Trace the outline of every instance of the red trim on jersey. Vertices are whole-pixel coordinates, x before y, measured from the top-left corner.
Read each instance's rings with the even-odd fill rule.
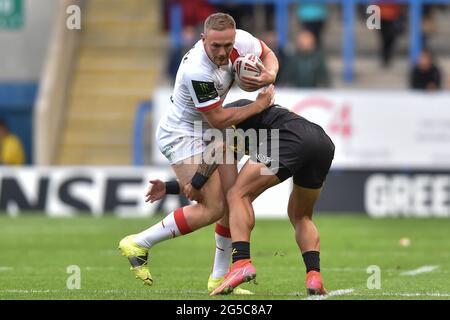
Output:
[[[231,236],[230,229],[223,226],[217,223],[216,222],[215,229],[215,233],[216,233],[223,237],[230,238],[231,238]]]
[[[232,64],[234,64],[235,60],[239,57],[239,54],[236,48],[233,48],[233,49],[230,55],[230,59]]]
[[[221,105],[222,103],[222,101],[220,100],[215,103],[209,106],[205,107],[199,107],[201,108],[196,107],[196,109],[202,112],[205,112],[213,109]]]
[[[260,59],[264,57],[266,54],[266,50],[265,52],[264,48],[265,50],[264,43],[262,40],[258,39],[260,41],[261,47],[261,55],[259,57]]]
[[[193,231],[191,229],[188,225],[186,219],[184,215],[183,208],[179,208],[175,210],[174,215],[174,219],[177,226],[181,234],[184,235],[189,233]]]

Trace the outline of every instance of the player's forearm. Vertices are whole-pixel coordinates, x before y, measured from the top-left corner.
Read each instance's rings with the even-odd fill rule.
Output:
[[[213,126],[219,129],[227,128],[240,123],[252,116],[264,110],[264,105],[263,107],[262,102],[257,100],[244,107],[234,108],[227,108],[222,110],[222,114],[220,118],[215,121],[217,123],[212,123]]]
[[[269,80],[268,84],[274,83],[279,69],[279,63],[277,58],[273,51],[269,51],[262,59],[262,61],[264,66],[270,75],[271,77]]]

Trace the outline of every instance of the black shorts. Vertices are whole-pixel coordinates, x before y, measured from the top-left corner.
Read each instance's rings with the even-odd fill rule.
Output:
[[[330,168],[334,156],[335,146],[330,138],[321,127],[302,118],[289,121],[282,125],[279,130],[278,154],[273,142],[274,134],[272,134],[272,140],[262,142],[259,148],[256,157],[256,161],[263,163],[279,178],[281,182],[292,176],[294,184],[306,188],[317,189],[322,187]]]

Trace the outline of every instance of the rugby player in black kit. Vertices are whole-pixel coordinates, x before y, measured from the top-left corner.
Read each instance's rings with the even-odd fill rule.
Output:
[[[211,295],[231,293],[234,288],[256,278],[256,270],[252,263],[250,255],[250,235],[255,223],[252,201],[267,189],[293,176],[293,189],[290,195],[288,206],[288,216],[295,230],[295,237],[306,267],[306,287],[308,295],[322,295],[326,293],[320,271],[320,241],[318,231],[312,220],[313,210],[332,162],[335,148],[333,142],[320,126],[276,104],[259,114],[253,116],[235,126],[236,129],[268,129],[268,136],[257,142],[258,148],[250,148],[250,157],[237,176],[234,184],[227,193],[233,252],[232,256],[233,262],[221,285],[214,290]],[[183,186],[183,192],[190,200],[199,200],[199,191],[218,164],[201,163],[190,184]],[[242,99],[227,105],[226,107],[236,107],[248,105],[253,101]],[[278,130],[278,154],[270,135],[271,129]],[[147,195],[149,200],[157,200],[150,189]]]

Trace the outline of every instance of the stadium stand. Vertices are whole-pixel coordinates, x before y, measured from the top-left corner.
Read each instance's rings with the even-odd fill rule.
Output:
[[[162,16],[165,7],[169,18],[173,13],[172,9],[179,1],[130,0],[125,3],[118,0],[63,0],[56,5],[47,1],[41,10],[58,12],[53,28],[53,35],[50,47],[37,36],[43,48],[48,47],[45,67],[39,82],[39,94],[34,110],[34,127],[24,123],[19,127],[28,129],[21,135],[27,151],[27,163],[70,165],[74,164],[89,165],[123,165],[132,164],[133,151],[132,142],[136,113],[141,103],[152,99],[152,93],[158,86],[169,87],[170,78],[165,72],[170,55],[169,42],[173,48],[181,45],[183,19],[172,21],[169,25]],[[379,53],[380,38],[376,30],[369,30],[366,25],[367,16],[365,1],[353,0],[354,8],[353,40],[352,81],[345,77],[348,65],[344,40],[349,29],[346,25],[345,1],[323,0],[327,7],[327,16],[322,33],[322,47],[334,89],[409,89],[408,75],[413,65],[411,61],[410,11],[408,6],[418,0],[404,0],[407,19],[405,32],[398,37],[394,52],[393,63],[381,73]],[[270,16],[273,23],[260,23],[267,20],[267,1],[248,0],[239,2],[253,8],[255,24],[251,25],[261,37],[277,51],[276,44],[284,42],[283,50],[292,49],[302,25],[295,1],[288,0],[276,3],[274,12]],[[448,86],[450,44],[447,40],[450,36],[449,1],[431,1],[439,8],[424,13],[424,30],[427,45],[435,55],[437,63],[443,72],[443,89]],[[64,22],[67,17],[66,7],[72,4],[79,4],[82,8],[82,27],[80,31],[68,30]],[[38,72],[38,64],[22,67],[16,63],[9,68],[18,73],[26,68]],[[278,11],[286,3],[286,26],[281,26]],[[208,0],[209,6],[220,8],[227,2],[218,0]],[[31,118],[34,96],[27,100],[29,120]],[[26,86],[33,92],[38,88],[36,82]],[[10,96],[10,86],[2,91],[5,98]],[[151,144],[150,135],[144,143]],[[264,36],[271,32],[270,41]],[[153,112],[148,112],[147,123]],[[168,29],[164,33],[164,21]],[[4,102],[3,110],[9,110]],[[178,12],[179,17],[183,17],[183,12]],[[48,19],[53,20],[53,16],[47,15]],[[285,30],[287,37],[280,34]]]
[[[69,90],[65,125],[62,134],[59,151],[56,157],[56,164],[105,164],[114,165],[131,163],[131,145],[134,113],[139,101],[148,99],[160,73],[161,60],[164,55],[165,40],[160,31],[159,2],[150,0],[113,1],[107,0],[87,1],[87,3],[73,74],[73,80]]]

